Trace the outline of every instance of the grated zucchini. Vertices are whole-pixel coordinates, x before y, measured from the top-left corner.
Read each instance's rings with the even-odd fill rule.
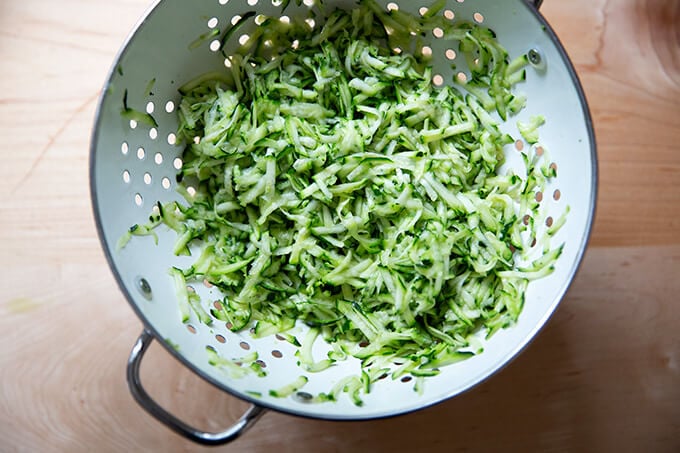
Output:
[[[384,373],[396,379],[409,373],[416,378],[415,390],[421,394],[425,377],[438,374],[439,368],[465,359],[483,350],[473,335],[481,331],[488,336],[518,321],[529,280],[550,274],[562,250],[541,239],[542,256],[531,261],[540,209],[534,195],[554,176],[544,159],[532,152],[525,155],[526,175],[498,172],[504,161],[504,147],[515,139],[501,132],[496,114],[503,120],[524,108],[525,99],[512,93],[512,86],[525,78],[526,55],[511,61],[491,30],[466,21],[450,22],[436,13],[445,2],[437,1],[421,18],[399,11],[385,11],[372,0],[365,0],[353,11],[335,11],[314,28],[296,19],[287,25],[271,17],[231,59],[231,68],[223,74],[209,74],[183,85],[178,136],[186,145],[179,180],[197,190],[182,203],[159,204],[160,216],[148,226],[131,229],[126,235],[147,234],[160,223],[178,232],[175,254],[187,254],[193,244],[202,254],[189,269],[171,271],[178,289],[182,322],[193,313],[206,324],[212,319],[186,291],[186,281],[209,281],[225,294],[220,309],[211,309],[212,318],[226,320],[235,332],[255,325],[255,337],[280,333],[297,346],[302,369],[318,373],[350,355],[362,360],[362,374],[342,380],[318,401],[335,401],[343,391],[356,403]],[[473,73],[466,85],[434,87],[429,59],[417,51],[418,36],[440,26],[446,38],[456,40]],[[534,117],[518,129],[527,142],[536,144],[543,117]],[[310,349],[319,336],[333,347],[326,360],[315,361]],[[308,381],[304,376],[269,395],[288,397]],[[287,332],[298,321],[312,326],[301,344]],[[246,371],[208,349],[212,361],[241,375]],[[565,221],[564,215],[549,230],[550,237]]]

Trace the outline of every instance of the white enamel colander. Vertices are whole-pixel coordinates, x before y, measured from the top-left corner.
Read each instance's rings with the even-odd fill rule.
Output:
[[[596,151],[591,119],[581,85],[562,45],[538,10],[540,0],[450,0],[440,14],[451,20],[475,20],[492,29],[512,58],[527,52],[533,64],[527,68],[527,80],[517,88],[527,96],[527,106],[517,117],[509,119],[501,128],[517,138],[516,121],[541,113],[548,120],[539,132],[559,175],[548,185],[541,203],[546,216],[559,217],[568,204],[571,213],[553,241],[566,244],[551,276],[529,283],[524,308],[517,324],[494,335],[484,346],[484,352],[465,361],[441,369],[441,374],[427,379],[422,395],[413,390],[413,383],[383,378],[375,384],[360,408],[346,398],[330,403],[310,403],[302,394],[280,399],[269,395],[269,389],[278,388],[305,374],[309,379],[303,390],[309,395],[326,391],[341,378],[358,371],[358,361],[348,360],[318,373],[305,373],[296,365],[295,346],[274,336],[255,340],[248,331],[233,334],[222,322],[207,326],[193,321],[184,325],[178,316],[175,292],[168,268],[190,266],[192,257],[176,257],[172,252],[176,233],[158,227],[159,244],[148,238],[137,239],[119,251],[115,244],[132,224],[145,224],[156,201],[182,200],[175,188],[183,149],[173,139],[179,122],[175,110],[181,96],[176,88],[206,72],[224,70],[224,53],[211,39],[196,39],[220,35],[250,11],[270,17],[308,15],[314,1],[291,1],[282,13],[281,0],[159,0],[151,7],[124,44],[113,65],[100,99],[91,144],[90,166],[93,207],[102,247],[122,292],[145,325],[128,362],[128,379],[132,394],[147,411],[174,430],[200,443],[215,444],[228,442],[247,430],[267,408],[301,416],[333,420],[366,420],[406,413],[446,400],[474,386],[504,366],[524,348],[551,316],[575,275],[586,246],[594,215],[597,182]],[[139,367],[144,351],[155,338],[178,360],[218,388],[253,404],[235,425],[220,433],[204,433],[175,418],[150,398],[140,382]],[[266,367],[267,377],[236,378],[209,364],[205,346],[211,346],[223,357],[237,358],[254,351]],[[458,45],[432,35],[425,38],[432,51],[433,72],[450,81],[454,76],[450,48]],[[128,107],[153,114],[158,126],[151,127],[122,118],[123,93],[127,92]],[[377,0],[380,5],[417,14],[430,0],[391,1]],[[219,298],[216,288],[194,285],[205,302]],[[516,149],[508,146],[506,166],[521,165]],[[354,0],[324,0],[324,4],[353,8]],[[250,15],[239,30],[245,33],[258,26]],[[467,71],[464,59],[460,56],[456,71]],[[317,342],[314,353],[323,354],[323,344]],[[239,44],[228,42],[223,51],[233,49]],[[296,335],[304,335],[305,326],[297,326]]]

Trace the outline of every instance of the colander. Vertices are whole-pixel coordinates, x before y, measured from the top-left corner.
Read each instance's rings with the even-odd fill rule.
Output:
[[[130,355],[127,376],[131,392],[142,407],[173,430],[202,444],[219,444],[233,440],[251,426],[266,409],[308,417],[332,420],[366,420],[406,413],[446,400],[481,382],[516,356],[548,320],[574,277],[585,250],[593,219],[596,195],[596,150],[590,115],[578,77],[556,35],[538,11],[541,0],[449,0],[441,12],[447,19],[475,21],[491,28],[512,57],[526,53],[531,61],[526,81],[518,87],[528,98],[526,109],[503,124],[502,129],[517,137],[516,121],[541,113],[548,121],[541,129],[541,140],[549,150],[553,166],[559,172],[542,195],[541,203],[547,218],[558,218],[568,205],[572,211],[553,241],[566,244],[553,274],[529,284],[523,311],[516,325],[498,332],[484,344],[484,352],[468,360],[442,368],[440,375],[428,378],[421,394],[414,391],[412,383],[384,378],[376,383],[360,408],[345,397],[336,402],[310,403],[308,395],[323,392],[344,377],[358,371],[358,361],[348,360],[318,373],[303,373],[296,363],[295,347],[280,337],[254,338],[248,330],[234,334],[221,323],[208,326],[194,322],[183,324],[178,316],[175,292],[168,270],[171,266],[189,267],[192,257],[176,257],[172,251],[176,233],[158,228],[158,245],[148,238],[136,239],[120,251],[115,244],[132,224],[144,224],[157,201],[181,200],[176,190],[176,175],[181,166],[182,147],[176,144],[178,87],[204,73],[224,69],[225,57],[216,38],[250,11],[270,17],[309,15],[314,0],[292,1],[283,12],[281,0],[158,0],[149,10],[126,41],[112,67],[99,102],[92,139],[90,161],[92,203],[101,244],[121,290],[145,326]],[[237,423],[220,433],[201,432],[176,418],[151,399],[140,382],[139,367],[147,347],[155,338],[178,360],[218,388],[253,404]],[[236,379],[208,363],[207,345],[225,357],[237,358],[255,350],[268,376]],[[448,82],[459,72],[467,71],[464,58],[455,56],[456,45],[434,34],[424,38],[432,53],[433,72]],[[276,399],[267,392],[295,380],[301,373],[310,378],[303,392]],[[429,0],[377,1],[387,9],[397,8],[415,14],[429,5]],[[152,127],[121,116],[124,92],[129,108],[153,115],[157,124]],[[198,284],[194,288],[206,302],[220,297],[217,289]],[[506,167],[521,166],[521,160],[513,146],[508,146]],[[354,0],[325,0],[324,5],[353,8]],[[246,34],[258,25],[250,14],[238,32]],[[235,35],[223,50],[227,53],[239,46]],[[314,353],[323,354],[323,344],[316,342]],[[300,336],[306,327],[297,326]]]

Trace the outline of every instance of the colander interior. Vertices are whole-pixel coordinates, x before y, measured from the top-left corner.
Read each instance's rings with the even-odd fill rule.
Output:
[[[311,395],[325,392],[339,380],[360,370],[358,361],[350,359],[319,373],[306,373],[296,364],[295,347],[281,337],[253,338],[249,331],[234,333],[219,321],[208,327],[193,319],[185,325],[179,319],[174,289],[168,271],[171,266],[188,267],[194,258],[173,255],[175,233],[158,227],[158,245],[150,238],[134,238],[129,245],[119,251],[115,244],[132,224],[145,224],[157,201],[182,200],[176,191],[176,174],[181,165],[182,146],[176,145],[178,86],[205,72],[225,70],[225,58],[215,37],[249,11],[279,19],[301,15],[319,22],[324,18],[311,15],[313,1],[291,2],[283,14],[280,0],[164,0],[155,4],[126,43],[112,69],[100,102],[92,143],[91,166],[93,206],[103,246],[122,291],[145,324],[174,355],[207,380],[241,398],[285,412],[328,419],[364,419],[399,414],[427,406],[465,391],[503,366],[525,346],[552,314],[572,279],[583,254],[592,221],[595,192],[595,149],[590,119],[580,86],[565,54],[545,20],[523,1],[450,0],[440,14],[451,20],[472,20],[492,28],[512,57],[536,49],[544,64],[529,69],[526,82],[517,86],[528,98],[527,108],[504,124],[503,130],[519,138],[515,122],[540,113],[548,119],[540,134],[558,175],[540,197],[548,225],[570,207],[569,219],[553,240],[566,245],[552,276],[530,283],[523,312],[517,325],[499,332],[484,344],[484,353],[443,369],[439,375],[427,379],[422,394],[415,392],[412,378],[378,380],[359,408],[348,397],[332,403],[312,403],[296,394],[284,399],[269,396],[269,390],[278,388],[305,374],[309,380],[303,390]],[[463,58],[457,55],[457,44],[445,41],[435,29],[426,44],[433,57],[433,75],[438,83],[451,83],[454,77],[469,77]],[[238,359],[256,351],[267,376],[235,378],[225,371],[209,364],[205,346],[213,347],[222,357]],[[124,92],[129,107],[152,114],[158,125],[153,127],[121,117]],[[395,7],[418,15],[429,1],[389,2],[378,0],[387,9]],[[228,54],[257,24],[257,14],[245,23],[225,49]],[[199,283],[191,285],[205,303],[221,298],[218,289]],[[516,145],[506,146],[507,168],[523,165]],[[351,8],[355,2],[326,0],[323,4]],[[316,357],[324,357],[327,346],[318,341],[313,352]],[[305,326],[299,324],[292,333],[304,337]]]

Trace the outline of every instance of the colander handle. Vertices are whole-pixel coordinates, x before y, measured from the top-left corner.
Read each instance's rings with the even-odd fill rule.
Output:
[[[218,445],[227,443],[236,439],[255,423],[266,410],[256,405],[251,405],[242,417],[233,425],[224,431],[216,433],[203,432],[190,426],[169,413],[151,398],[144,388],[141,382],[139,369],[143,357],[154,337],[150,332],[144,329],[133,347],[128,360],[127,373],[127,379],[130,391],[137,402],[151,415],[177,433],[198,443],[209,445]]]

